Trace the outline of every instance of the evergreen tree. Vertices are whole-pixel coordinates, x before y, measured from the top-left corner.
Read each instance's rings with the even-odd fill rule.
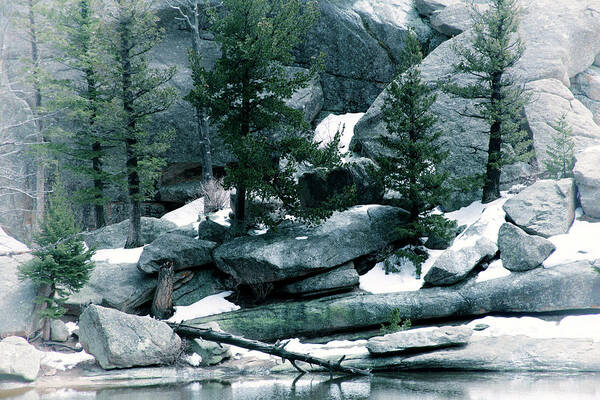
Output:
[[[152,0],[110,0],[107,7],[110,11],[106,27],[102,28],[108,60],[104,63],[107,67],[105,72],[107,81],[114,83],[111,94],[114,105],[118,111],[114,119],[114,129],[125,146],[127,188],[130,205],[128,238],[126,244],[127,248],[142,246],[141,233],[141,203],[151,192],[165,162],[161,155],[167,150],[172,132],[149,132],[150,117],[168,109],[176,97],[175,89],[166,85],[175,74],[175,67],[161,69],[149,67],[147,61],[148,54],[162,39],[163,31],[157,27],[158,18],[152,10]]]
[[[298,163],[308,161],[315,165],[330,166],[340,161],[336,151],[321,151],[309,138],[298,133],[309,129],[302,112],[285,105],[285,100],[300,88],[306,87],[317,71],[320,63],[316,62],[309,73],[297,73],[290,76],[284,67],[293,63],[292,50],[319,15],[316,1],[290,0],[225,0],[215,16],[216,21],[211,28],[220,47],[222,54],[213,71],[201,71],[197,78],[208,84],[205,97],[210,99],[211,115],[217,124],[219,133],[227,147],[236,160],[236,164],[228,169],[224,185],[236,188],[236,201],[234,207],[235,222],[237,233],[243,232],[247,222],[246,205],[248,198],[279,199],[283,205],[284,213],[305,219],[316,220],[327,217],[331,209],[342,204],[333,201],[316,209],[304,210],[300,207],[298,186],[294,179]],[[272,224],[278,222],[263,215],[261,222]]]
[[[572,129],[566,120],[565,114],[558,118],[552,126],[555,131],[552,137],[552,144],[545,150],[548,157],[543,163],[549,176],[555,179],[569,178],[573,176],[573,170],[575,162],[574,153],[574,142],[572,136]]]
[[[104,193],[106,186],[116,179],[103,168],[108,156],[106,150],[110,137],[102,126],[102,115],[107,109],[108,104],[97,71],[102,61],[102,50],[99,45],[96,35],[99,28],[99,20],[94,10],[100,5],[94,0],[58,0],[56,6],[51,9],[51,18],[54,30],[52,37],[56,54],[56,60],[68,68],[69,78],[56,81],[50,102],[53,109],[61,119],[55,132],[55,140],[51,147],[68,156],[68,167],[75,173],[89,180],[89,185],[76,193],[76,198],[84,204],[93,204],[96,229],[104,226],[106,222],[104,207],[107,199]]]
[[[35,239],[40,248],[33,251],[34,259],[20,266],[19,271],[20,280],[30,279],[36,284],[44,288],[37,293],[44,293],[35,300],[39,303],[37,318],[44,319],[44,339],[49,340],[48,320],[60,318],[65,312],[63,305],[69,295],[79,291],[89,279],[94,264],[90,261],[94,251],[86,249],[74,220],[74,214],[64,192],[60,184],[55,184],[45,212],[45,217],[40,226],[40,232],[35,235]]]
[[[480,119],[489,125],[489,138],[486,168],[482,184],[482,203],[488,203],[500,197],[500,176],[502,166],[519,161],[527,161],[532,157],[528,149],[530,144],[525,133],[521,128],[522,110],[527,101],[527,96],[522,87],[518,86],[513,76],[509,75],[509,69],[514,66],[523,54],[524,47],[517,33],[519,22],[517,0],[492,0],[482,13],[472,3],[473,26],[469,45],[458,45],[454,49],[460,60],[454,65],[455,72],[469,74],[475,81],[464,85],[450,84],[445,87],[450,94],[474,101],[473,108],[460,113],[465,116]]]
[[[448,173],[440,171],[439,166],[447,156],[438,140],[442,133],[433,129],[437,118],[429,111],[436,98],[432,88],[422,81],[419,65],[422,59],[420,44],[415,34],[411,32],[407,35],[402,56],[404,73],[400,75],[388,86],[383,111],[383,117],[388,133],[380,139],[385,155],[376,159],[381,168],[377,173],[383,181],[385,188],[399,193],[401,198],[398,203],[410,213],[408,222],[398,226],[402,236],[412,247],[400,254],[410,259],[419,268],[426,257],[424,252],[420,252],[414,247],[421,245],[420,238],[432,235],[442,236],[451,225],[443,216],[432,212],[448,195],[449,189],[446,183]]]

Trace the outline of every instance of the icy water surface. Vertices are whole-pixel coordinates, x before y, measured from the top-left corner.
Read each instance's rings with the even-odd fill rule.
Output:
[[[0,393],[0,399],[39,400],[59,399],[63,400],[88,399],[117,400],[296,400],[360,400],[364,399],[387,400],[417,399],[422,400],[460,399],[471,400],[572,400],[600,399],[600,374],[517,374],[477,373],[419,373],[417,374],[393,374],[368,378],[341,378],[330,380],[328,376],[305,375],[297,380],[288,377],[242,378],[226,381],[205,381],[182,385],[135,387],[124,387],[97,389],[91,391],[70,389],[47,392],[33,390],[18,394]]]

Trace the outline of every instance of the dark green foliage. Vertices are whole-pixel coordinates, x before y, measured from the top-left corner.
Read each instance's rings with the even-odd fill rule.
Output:
[[[401,314],[401,310],[398,308],[393,309],[387,324],[382,324],[380,330],[381,334],[388,334],[396,332],[401,331],[407,330],[411,328],[412,324],[410,319],[403,320]]]
[[[386,189],[398,192],[400,196],[399,205],[409,211],[410,216],[409,221],[397,227],[405,241],[412,245],[421,245],[420,239],[433,233],[437,233],[446,229],[447,222],[442,215],[431,213],[448,195],[449,189],[446,183],[448,174],[439,169],[439,165],[448,156],[438,141],[441,133],[432,129],[437,119],[429,110],[436,98],[429,86],[423,82],[418,65],[422,59],[420,45],[415,34],[411,32],[406,38],[403,56],[406,71],[389,85],[383,111],[383,117],[386,124],[388,135],[382,137],[381,142],[386,150],[386,155],[376,159],[381,168],[379,173]],[[413,249],[411,258],[419,268],[424,256],[417,254]]]
[[[523,54],[524,46],[517,34],[517,30],[519,22],[517,0],[491,0],[488,7],[482,13],[472,4],[473,26],[471,40],[468,46],[459,45],[453,48],[460,59],[454,66],[456,72],[470,75],[473,79],[472,83],[460,85],[454,83],[446,85],[447,92],[458,97],[473,100],[474,104],[471,110],[458,111],[464,116],[483,120],[489,127],[490,138],[487,151],[488,157],[485,174],[480,177],[483,187],[482,202],[487,203],[500,197],[500,175],[502,166],[519,161],[529,161],[532,155],[529,150],[530,144],[527,133],[521,129],[522,121],[522,110],[528,99],[524,89],[516,83],[515,78],[508,73],[510,68],[514,66]]]
[[[284,206],[280,216],[259,215],[257,221],[271,225],[278,222],[286,214],[309,220],[318,220],[330,215],[329,204],[317,209],[304,210],[300,206],[298,188],[294,175],[300,163],[307,162],[317,166],[329,167],[340,163],[336,147],[335,156],[330,148],[323,152],[310,140],[309,127],[300,111],[287,106],[285,101],[297,90],[307,86],[320,67],[318,61],[308,73],[290,74],[284,66],[293,64],[292,50],[319,15],[316,1],[290,0],[225,0],[218,12],[213,13],[214,23],[211,28],[223,54],[211,72],[195,67],[195,90],[187,97],[193,101],[210,103],[210,112],[228,149],[238,162],[228,168],[224,184],[229,188],[236,187],[237,197],[235,212],[236,224],[241,232],[246,224],[246,199],[268,202],[276,198]],[[205,86],[206,91],[197,89]]]
[[[69,295],[78,292],[89,279],[94,263],[90,261],[94,250],[87,250],[78,234],[79,230],[76,226],[72,209],[61,186],[57,183],[54,187],[46,208],[44,221],[40,224],[40,232],[35,235],[35,240],[41,247],[33,252],[34,259],[19,267],[19,279],[31,279],[36,285],[46,285],[50,288],[48,297],[39,298],[35,300],[40,303],[46,303],[46,307],[42,312],[42,318],[56,319],[62,316],[65,312],[63,305]]]
[[[554,179],[568,178],[573,176],[573,170],[575,162],[574,153],[574,142],[572,136],[572,129],[566,120],[566,115],[564,114],[558,118],[552,126],[555,131],[552,137],[552,144],[546,150],[548,159],[543,161],[544,166],[549,176]]]

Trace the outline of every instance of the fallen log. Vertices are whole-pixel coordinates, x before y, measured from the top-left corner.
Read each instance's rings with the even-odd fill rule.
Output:
[[[195,338],[201,338],[205,340],[233,345],[251,350],[254,350],[279,357],[290,362],[300,373],[307,373],[295,362],[300,361],[313,365],[318,365],[327,369],[330,373],[337,372],[356,375],[370,375],[370,370],[361,369],[342,365],[345,355],[335,362],[305,354],[285,350],[285,346],[290,342],[288,341],[278,342],[274,344],[270,344],[237,336],[232,335],[228,333],[220,332],[207,328],[199,328],[181,324],[167,323],[176,333],[184,337]]]

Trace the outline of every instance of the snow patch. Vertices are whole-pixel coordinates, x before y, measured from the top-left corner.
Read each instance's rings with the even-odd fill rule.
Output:
[[[315,135],[313,141],[319,143],[319,147],[321,148],[332,142],[337,132],[341,130],[340,147],[340,152],[343,154],[348,152],[350,143],[354,133],[354,128],[357,123],[365,113],[349,113],[340,115],[330,114],[318,124],[315,131]]]
[[[97,250],[93,257],[92,256],[92,261],[103,261],[112,264],[121,264],[128,263],[137,264],[144,248],[145,247],[137,247],[139,248],[126,249],[122,248],[114,249],[105,249]]]
[[[68,331],[69,335],[70,336],[79,329],[78,325],[74,322],[67,322],[65,325]]]
[[[239,306],[225,299],[225,297],[229,296],[233,293],[230,291],[226,291],[214,295],[208,296],[189,306],[175,306],[176,313],[171,318],[166,321],[170,322],[177,323],[211,315],[213,315],[240,309]]]
[[[175,223],[178,227],[182,227],[193,223],[203,218],[204,212],[204,198],[199,198],[181,207],[162,216],[161,219]]]
[[[214,222],[218,224],[226,227],[230,227],[231,225],[231,221],[229,217],[229,216],[232,212],[232,208],[225,208],[227,209],[220,210],[216,212],[211,213],[207,215],[207,218]]]
[[[41,363],[42,366],[45,367],[63,371],[73,368],[79,364],[87,361],[91,361],[95,360],[94,356],[93,356],[82,350],[82,351],[75,353],[47,352],[42,352]]]
[[[0,227],[0,254],[4,253],[13,252],[19,252],[23,251],[24,252],[30,249],[24,244],[13,238],[4,232],[4,230]]]
[[[195,367],[199,367],[202,361],[202,357],[198,354],[196,353],[192,353],[194,354],[184,356],[182,359],[190,365],[190,366]]]
[[[567,234],[558,235],[550,237],[549,240],[556,246],[556,250],[543,262],[543,266],[547,268],[565,264],[576,261],[583,260],[593,261],[600,258],[600,246],[598,246],[598,239],[600,236],[600,222],[593,223],[576,219]],[[581,209],[578,209],[578,215],[582,213]]]
[[[485,205],[484,209],[477,220],[473,223],[460,235],[456,238],[450,249],[456,251],[467,247],[474,246],[477,241],[482,237],[486,238],[492,242],[497,244],[499,229],[505,221],[505,213],[502,207],[509,197],[503,197]],[[472,227],[477,230],[480,234],[476,235],[469,235],[468,229]]]
[[[308,236],[299,236],[294,239],[296,240],[307,240],[308,238]]]
[[[504,277],[510,275],[511,271],[503,267],[502,260],[499,259],[494,261],[489,265],[487,269],[479,273],[476,279],[477,283]]]

